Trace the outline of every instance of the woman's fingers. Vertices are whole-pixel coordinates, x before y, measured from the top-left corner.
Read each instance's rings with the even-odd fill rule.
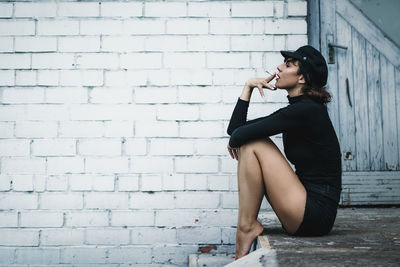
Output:
[[[273,80],[276,75],[276,73],[273,73],[273,74],[266,78],[265,81],[268,83]]]
[[[275,87],[264,81],[263,83],[262,81],[263,86],[267,88],[272,90],[276,90],[276,87]]]
[[[262,97],[264,97],[263,84],[257,84],[257,87]]]

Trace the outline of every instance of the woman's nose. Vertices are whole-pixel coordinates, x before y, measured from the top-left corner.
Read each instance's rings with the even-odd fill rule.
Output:
[[[282,64],[280,65],[278,65],[277,68],[278,71],[281,72],[282,67],[281,69]]]

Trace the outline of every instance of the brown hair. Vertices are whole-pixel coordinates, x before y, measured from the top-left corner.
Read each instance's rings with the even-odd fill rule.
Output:
[[[297,61],[299,66],[298,74],[303,74],[304,78],[305,78],[306,82],[302,89],[303,94],[308,95],[309,97],[317,102],[321,103],[326,105],[326,104],[330,102],[332,97],[331,96],[329,92],[327,91],[325,86],[320,88],[316,88],[312,87],[311,82],[309,76],[305,73],[301,63],[298,59]]]

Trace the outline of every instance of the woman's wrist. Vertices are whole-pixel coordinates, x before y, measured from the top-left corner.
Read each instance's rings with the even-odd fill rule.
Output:
[[[245,101],[249,101],[251,96],[252,90],[252,88],[251,87],[246,84],[248,83],[246,83],[239,98]]]

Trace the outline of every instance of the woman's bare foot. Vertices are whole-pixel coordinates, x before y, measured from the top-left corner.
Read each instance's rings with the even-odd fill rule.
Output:
[[[235,260],[236,260],[244,256],[248,253],[255,238],[263,232],[263,227],[261,223],[256,220],[252,225],[242,226],[238,226],[236,236],[236,251]]]

